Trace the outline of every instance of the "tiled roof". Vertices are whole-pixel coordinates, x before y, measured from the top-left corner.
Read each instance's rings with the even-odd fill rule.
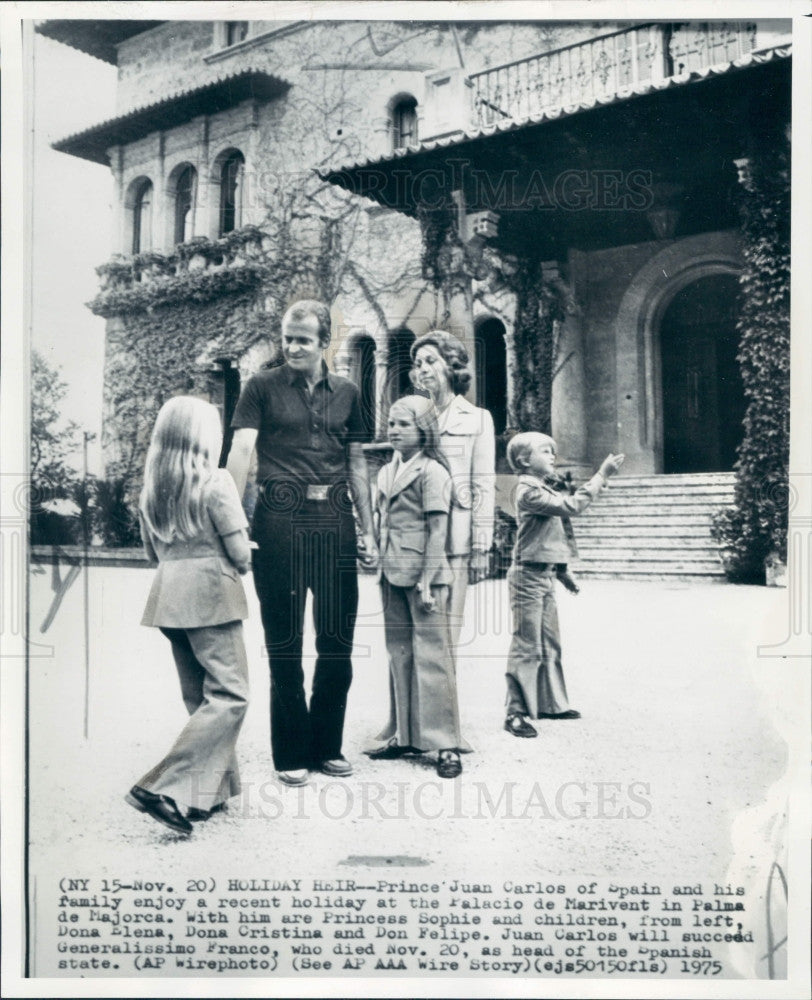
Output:
[[[35,29],[38,33],[72,47],[113,65],[117,64],[117,44],[165,22],[156,20],[121,20],[112,18],[105,20],[75,19],[67,20],[47,20],[37,24]]]
[[[289,89],[290,84],[283,79],[262,71],[248,69],[219,77],[201,86],[176,93],[144,107],[137,108],[53,143],[53,149],[109,166],[108,149],[113,146],[131,143],[155,131],[168,129],[186,123],[201,114],[209,114],[230,108],[247,99],[268,100],[278,97]]]
[[[584,111],[617,104],[630,98],[668,90],[722,75],[733,71],[790,57],[792,53],[792,45],[787,45],[758,53],[750,53],[735,60],[669,78],[632,87],[604,97],[595,97],[577,104],[558,107],[520,118],[508,118],[492,123],[458,131],[448,135],[399,148],[384,156],[336,166],[319,172],[322,178],[361,194],[366,194],[353,181],[352,174],[373,168],[385,166],[420,154],[457,147],[469,142],[488,138],[501,133],[508,133],[572,116]],[[375,197],[373,185],[367,197]]]

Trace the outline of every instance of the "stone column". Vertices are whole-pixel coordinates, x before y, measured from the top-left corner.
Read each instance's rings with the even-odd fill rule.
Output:
[[[388,401],[386,397],[388,385],[388,363],[389,359],[388,348],[384,335],[384,339],[376,338],[377,344],[375,354],[375,435],[376,441],[385,438],[386,426],[386,420],[388,416]]]
[[[167,222],[167,217],[173,220],[174,213],[170,212],[167,203],[165,157],[165,138],[163,132],[159,132],[157,139],[158,145],[156,161],[157,167],[153,183],[154,188],[152,244],[155,251],[165,252],[173,246],[171,224]]]
[[[212,225],[210,218],[210,211],[214,194],[210,176],[209,149],[209,118],[205,117],[201,125],[202,130],[200,146],[200,156],[197,166],[198,172],[197,176],[196,195],[192,208],[193,214],[193,221],[192,230],[193,236],[208,236],[216,239],[217,222]]]
[[[127,246],[125,242],[127,229],[126,222],[125,192],[123,182],[124,163],[123,146],[115,146],[108,151],[115,185],[115,212],[113,232],[113,253],[131,253],[131,246]]]

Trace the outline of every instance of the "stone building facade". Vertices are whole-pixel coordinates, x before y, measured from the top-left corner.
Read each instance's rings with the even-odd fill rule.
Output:
[[[331,364],[358,381],[374,435],[381,440],[390,402],[408,388],[408,347],[415,337],[440,324],[467,340],[477,369],[470,396],[491,410],[500,435],[539,419],[558,439],[561,466],[585,472],[609,451],[625,451],[630,474],[731,470],[744,409],[735,364],[736,277],[741,269],[734,193],[759,111],[788,120],[790,29],[784,21],[725,24],[332,22],[93,22],[48,21],[38,31],[118,65],[117,117],[57,143],[55,148],[111,167],[117,190],[116,243],[93,308],[108,318],[105,421],[109,460],[134,476],[155,411],[165,393],[181,390],[205,393],[222,407],[226,423],[243,380],[275,357],[279,318],[291,299],[310,294],[330,300],[336,325]],[[550,394],[539,411],[527,397],[527,369],[545,370]],[[535,314],[528,328],[528,281]],[[526,336],[539,328],[538,353]]]

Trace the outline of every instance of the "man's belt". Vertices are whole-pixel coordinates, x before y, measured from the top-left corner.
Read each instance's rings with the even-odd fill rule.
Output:
[[[329,499],[330,491],[333,487],[332,484],[308,484],[306,488],[305,498],[309,501],[326,501]]]
[[[269,508],[278,512],[298,509],[302,503],[328,503],[338,512],[350,511],[352,507],[346,482],[326,483],[306,483],[291,477],[287,479],[271,479],[261,483],[260,492],[263,501]]]

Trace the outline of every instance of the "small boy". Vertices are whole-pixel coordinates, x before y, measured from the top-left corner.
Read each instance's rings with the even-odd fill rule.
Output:
[[[559,493],[548,481],[555,476],[555,441],[544,433],[526,432],[512,437],[507,448],[507,461],[519,478],[515,493],[517,514],[517,533],[508,581],[513,623],[513,632],[507,667],[507,696],[505,729],[514,736],[529,738],[538,736],[527,718],[578,719],[581,714],[569,707],[563,673],[559,632],[553,580],[559,564],[568,562],[570,551],[562,520],[580,513],[596,498],[611,476],[617,473],[624,459],[623,455],[608,455],[592,478],[571,496]]]

